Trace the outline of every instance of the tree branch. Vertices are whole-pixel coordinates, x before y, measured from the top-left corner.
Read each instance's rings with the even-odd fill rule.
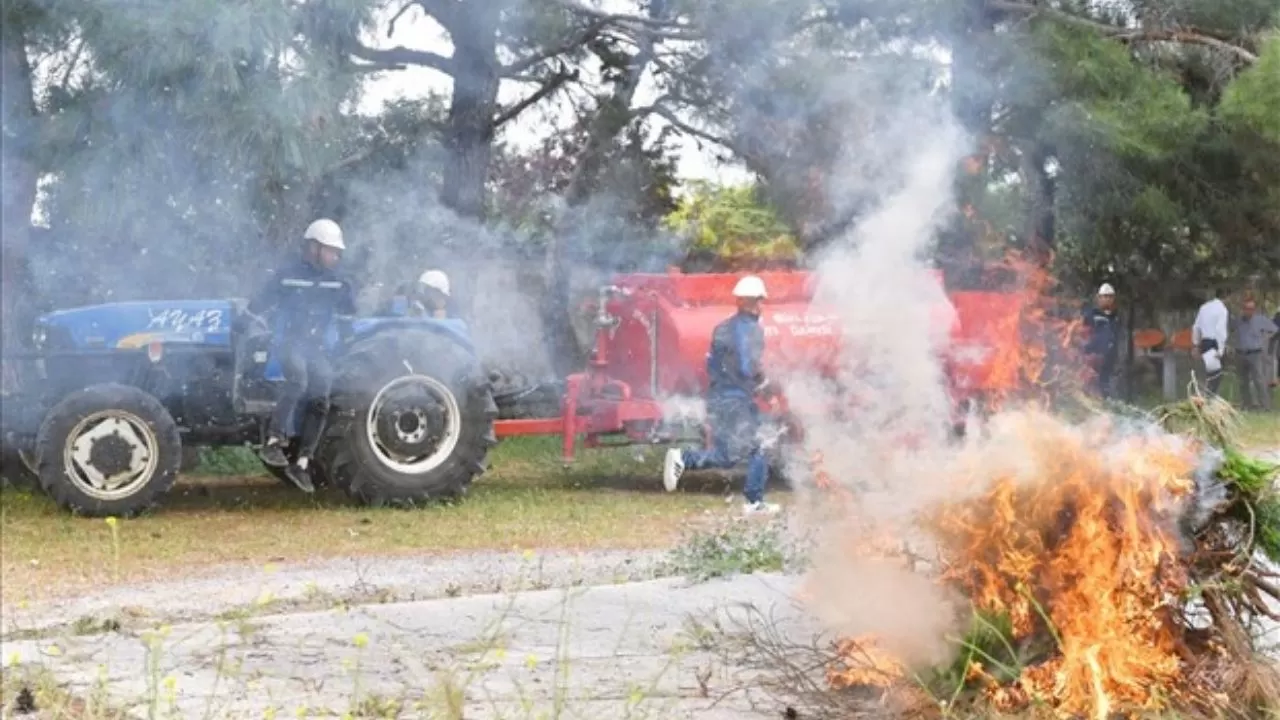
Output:
[[[400,18],[412,8],[418,6],[417,0],[411,0],[403,5],[393,16],[389,21],[386,36],[388,39],[392,37],[395,31],[395,27]]]
[[[681,23],[676,20],[633,15],[620,13],[613,13],[588,6],[576,0],[551,0],[556,4],[574,13],[599,20],[606,24],[623,25],[630,25],[660,30],[674,29],[687,30],[696,30],[696,28],[686,23]]]
[[[407,65],[415,65],[427,67],[452,75],[455,69],[453,59],[436,53],[411,49],[403,46],[386,49],[371,48],[356,41],[349,41],[347,48],[348,52],[355,57],[374,63],[386,69],[400,69]]]
[[[542,62],[571,51],[581,46],[600,32],[607,22],[597,19],[589,23],[578,32],[572,35],[562,43],[528,57],[513,62],[500,70],[500,76],[509,78],[520,75],[534,66]]]
[[[579,73],[575,70],[571,72],[562,69],[549,79],[536,91],[498,114],[492,123],[492,127],[496,129],[517,116],[526,109],[546,98],[555,92],[568,82],[577,78]]]
[[[985,0],[988,10],[1026,15],[1041,16],[1063,23],[1093,30],[1108,37],[1124,42],[1171,42],[1208,47],[1233,55],[1246,64],[1254,64],[1258,58],[1255,53],[1204,31],[1193,28],[1177,29],[1147,29],[1118,27],[1049,7],[1010,0]]]
[[[460,6],[453,0],[414,0],[414,4],[418,5],[426,14],[430,16],[452,36],[458,24],[458,18],[457,14]]]
[[[686,134],[718,145],[738,155],[744,155],[734,143],[726,138],[720,137],[707,131],[699,129],[679,119],[671,109],[661,104],[661,98],[653,104],[635,109],[634,114],[636,118],[651,114],[661,118],[678,130]]]

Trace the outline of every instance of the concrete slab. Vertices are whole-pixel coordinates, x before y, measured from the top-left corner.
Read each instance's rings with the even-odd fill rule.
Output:
[[[688,632],[690,617],[731,619],[748,604],[775,617],[784,631],[805,638],[815,629],[791,597],[799,579],[780,575],[753,575],[689,586],[683,579],[361,606],[348,609],[173,625],[157,633],[88,635],[0,643],[4,658],[17,658],[30,671],[41,668],[78,694],[105,690],[113,702],[143,717],[156,704],[159,716],[226,718],[305,717],[350,713],[352,717],[539,718],[731,718],[778,717],[782,708],[756,706],[768,699],[739,688],[751,679],[741,668],[725,667]]]

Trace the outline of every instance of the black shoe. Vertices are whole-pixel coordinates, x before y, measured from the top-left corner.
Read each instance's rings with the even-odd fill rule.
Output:
[[[307,470],[300,467],[296,464],[289,464],[284,472],[287,478],[297,486],[302,491],[308,493],[315,493],[315,488],[310,478]]]
[[[285,468],[289,466],[289,461],[285,454],[283,447],[277,443],[268,443],[261,448],[258,454],[263,463],[274,468]]]

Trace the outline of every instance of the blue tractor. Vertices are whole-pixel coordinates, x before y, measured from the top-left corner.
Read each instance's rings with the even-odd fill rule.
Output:
[[[170,488],[190,451],[201,447],[261,444],[281,379],[269,332],[247,321],[242,300],[185,300],[112,303],[51,312],[35,320],[29,349],[5,355],[0,417],[4,473],[31,481],[64,509],[88,516],[129,516],[154,506]],[[310,467],[315,485],[334,484],[363,504],[408,505],[460,496],[484,469],[487,452],[496,441],[492,425],[498,409],[463,322],[388,314],[346,320],[330,334],[329,345],[336,376],[322,447]]]

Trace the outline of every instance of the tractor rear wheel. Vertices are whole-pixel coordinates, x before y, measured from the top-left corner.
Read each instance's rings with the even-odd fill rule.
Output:
[[[489,386],[469,352],[449,338],[423,329],[382,333],[355,343],[338,365],[329,430],[321,450],[321,464],[329,478],[356,500],[371,505],[407,506],[462,496],[484,468],[488,449],[497,442],[492,428],[497,411]]]
[[[156,398],[135,387],[102,383],[69,395],[50,410],[40,428],[36,443],[37,470],[41,487],[60,507],[81,515],[129,517],[150,508],[175,482],[182,460],[182,446],[178,426],[170,414]]]

